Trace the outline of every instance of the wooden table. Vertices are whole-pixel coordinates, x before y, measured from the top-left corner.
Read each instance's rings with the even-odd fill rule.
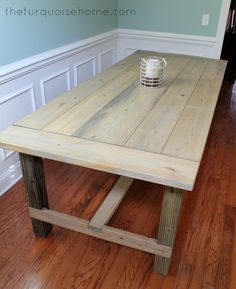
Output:
[[[52,224],[154,254],[154,271],[163,274],[168,274],[180,208],[183,190],[192,190],[198,171],[222,82],[226,65],[226,61],[204,59],[193,57],[174,55],[165,55],[168,65],[165,71],[165,81],[161,88],[145,88],[139,85],[139,64],[141,56],[157,54],[148,52],[139,51],[58,98],[22,120],[0,133],[0,145],[5,148],[19,152],[20,156],[34,233],[38,236],[45,237],[52,231]],[[47,158],[116,174],[121,176],[101,206],[90,221],[60,213],[49,209],[42,159]],[[131,185],[134,178],[164,185],[165,188],[157,240],[111,227],[106,225]]]

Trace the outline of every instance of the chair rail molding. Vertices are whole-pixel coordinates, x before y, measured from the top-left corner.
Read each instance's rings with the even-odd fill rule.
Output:
[[[151,31],[147,31],[131,29],[118,29],[118,53],[117,58],[119,60],[127,56],[138,49],[143,50],[157,51],[161,52],[181,54],[192,55],[209,58],[218,58],[217,43],[216,37],[210,37],[180,34],[167,33]]]
[[[87,50],[105,43],[110,40],[115,40],[116,42],[117,36],[117,29],[116,29],[76,42],[54,49],[48,51],[25,59],[0,67],[0,84],[12,80],[21,76],[32,72],[39,69],[67,58]]]

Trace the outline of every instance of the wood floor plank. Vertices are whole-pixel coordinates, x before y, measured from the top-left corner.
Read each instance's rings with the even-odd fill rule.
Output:
[[[232,256],[231,267],[229,289],[233,289],[236,288],[236,213],[235,215],[234,226],[234,230],[233,245]]]
[[[231,172],[231,177],[230,175],[231,183],[230,181],[231,185],[229,191],[228,201],[228,205],[235,207],[236,207],[236,193],[235,189],[236,185],[236,170],[233,169]]]
[[[219,264],[216,273],[216,288],[221,289],[225,288],[229,288],[230,282],[230,278],[232,259],[231,261],[233,248],[234,234],[234,228],[236,212],[235,208],[230,208],[226,205],[225,210],[224,228],[223,235],[224,237],[222,241],[221,250],[219,260]]]
[[[219,195],[218,193],[219,199],[215,203],[215,213],[210,224],[209,232],[207,238],[209,241],[206,246],[207,246],[205,264],[202,265],[205,266],[204,275],[202,279],[202,288],[205,289],[209,288],[210,286],[214,287],[217,276],[218,264],[217,260],[220,258],[222,239],[224,235],[224,228],[225,208],[224,203],[220,200],[225,200],[227,197],[227,187],[224,186],[216,180],[215,181],[219,190]]]

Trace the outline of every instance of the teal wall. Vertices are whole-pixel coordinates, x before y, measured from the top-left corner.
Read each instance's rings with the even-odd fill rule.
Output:
[[[0,66],[14,62],[37,54],[58,47],[101,33],[117,28],[135,29],[195,35],[210,36],[216,36],[219,17],[222,0],[149,0],[54,0],[0,0]],[[95,16],[53,16],[45,18],[41,16],[5,16],[5,9],[10,7],[17,9],[29,8],[48,9],[53,9],[62,8],[69,9],[76,8],[93,9],[98,8],[111,10],[116,8],[125,9],[136,9],[136,16]],[[203,13],[211,15],[209,27],[201,27],[201,18]]]
[[[136,16],[119,17],[118,22],[119,28],[134,29],[146,30],[162,32],[207,36],[216,36],[221,6],[223,0],[151,0],[119,0],[119,8],[128,9],[126,8],[136,9]],[[201,26],[202,14],[211,14],[210,19],[209,26],[205,27]]]
[[[39,16],[5,16],[5,8],[10,7],[17,9],[29,8],[50,9],[65,8],[65,9],[78,7],[86,9],[98,8],[105,9],[113,9],[117,8],[117,0],[39,0],[0,0],[0,34],[1,38],[0,43],[0,66],[11,63],[24,58],[58,47],[101,33],[117,28],[117,17],[113,16],[53,16],[46,18]]]

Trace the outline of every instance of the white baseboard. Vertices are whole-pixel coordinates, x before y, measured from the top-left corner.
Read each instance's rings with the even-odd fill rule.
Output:
[[[22,174],[21,169],[20,162],[18,162],[13,165],[12,165],[1,175],[0,176],[0,196],[1,196],[7,191],[18,181],[22,178]]]
[[[209,58],[218,58],[219,54],[217,48],[216,37],[209,37],[189,35],[147,31],[128,29],[119,29],[118,32],[118,48],[117,48],[119,60],[127,56],[135,51],[139,49],[142,50],[156,51],[169,53],[191,55]]]

